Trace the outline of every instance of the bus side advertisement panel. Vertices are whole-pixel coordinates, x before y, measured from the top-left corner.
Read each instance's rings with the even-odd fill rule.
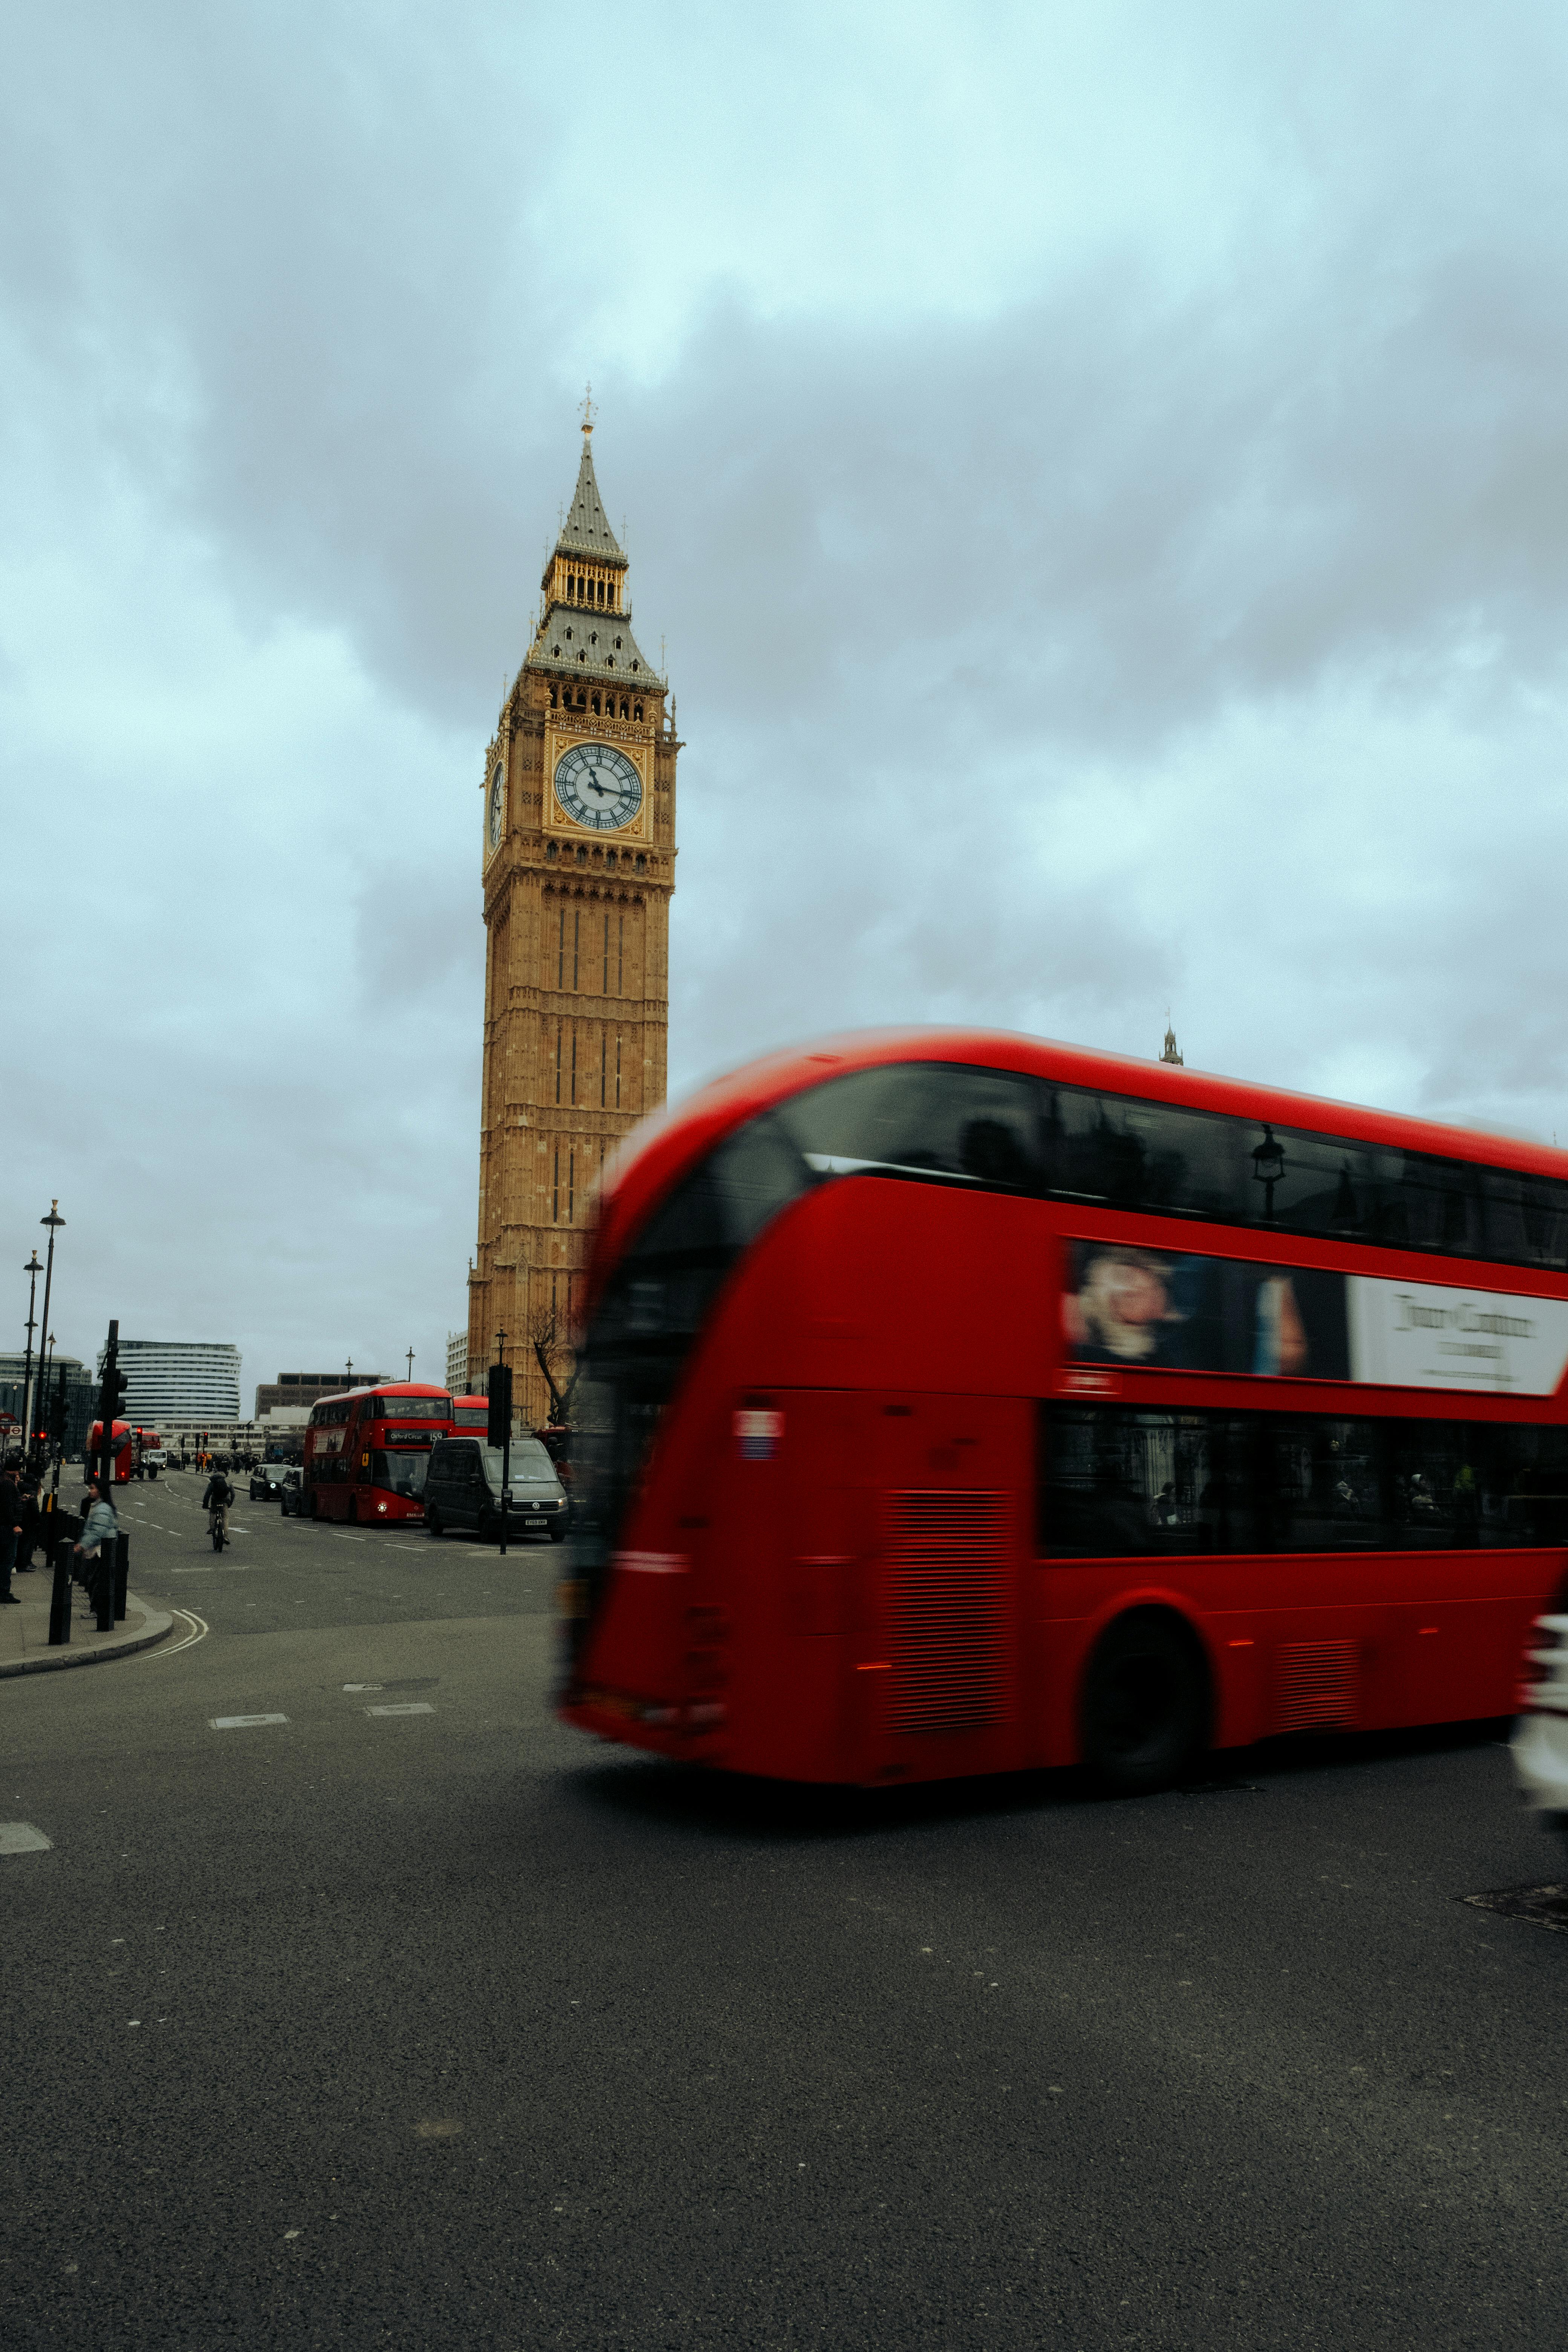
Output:
[[[1333,1269],[1281,1266],[1204,1254],[1166,1252],[1140,1244],[1067,1240],[1061,1312],[1063,1355],[1066,1365],[1277,1378],[1306,1378],[1418,1389],[1546,1397],[1555,1394],[1568,1368],[1568,1300],[1352,1274]]]

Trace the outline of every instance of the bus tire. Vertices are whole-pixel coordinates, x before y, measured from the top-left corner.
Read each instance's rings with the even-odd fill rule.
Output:
[[[426,1534],[433,1538],[439,1538],[443,1531],[437,1513],[432,1508],[426,1507]]]
[[[1129,1612],[1109,1626],[1095,1647],[1084,1678],[1080,1717],[1081,1754],[1092,1780],[1109,1793],[1130,1796],[1150,1793],[1170,1785],[1189,1769],[1206,1743],[1209,1711],[1208,1678],[1204,1656],[1191,1630],[1173,1612],[1151,1608]]]

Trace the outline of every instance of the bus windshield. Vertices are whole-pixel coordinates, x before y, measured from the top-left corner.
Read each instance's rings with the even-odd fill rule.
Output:
[[[423,1397],[397,1396],[376,1396],[369,1401],[371,1417],[382,1421],[447,1422],[451,1416],[451,1399],[444,1394]]]
[[[396,1451],[376,1451],[373,1456],[372,1483],[391,1492],[411,1496],[423,1495],[430,1454],[420,1448]]]

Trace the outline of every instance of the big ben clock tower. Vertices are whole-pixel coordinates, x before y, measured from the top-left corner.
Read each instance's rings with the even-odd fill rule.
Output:
[[[535,1427],[549,1421],[552,1400],[539,1349],[562,1383],[585,1252],[590,1196],[605,1156],[636,1121],[665,1099],[668,907],[674,885],[677,740],[664,678],[650,667],[633,634],[626,556],[604,515],[593,463],[591,409],[585,402],[583,450],[572,507],[542,577],[542,619],[505,700],[485,762],[482,856],[487,950],[478,1260],[469,1278],[469,1381],[478,1382],[504,1328],[517,1411]]]

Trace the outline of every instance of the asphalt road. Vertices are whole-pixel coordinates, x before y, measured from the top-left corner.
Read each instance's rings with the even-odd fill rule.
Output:
[[[205,1551],[195,1477],[131,1491],[133,1587],[188,1613],[163,1649],[96,1668],[0,1683],[0,1819],[33,1823],[50,1850],[0,1854],[5,1996],[0,2329],[8,2347],[1561,2347],[1568,2326],[1563,2206],[1568,2088],[1561,2021],[1568,1937],[1465,1905],[1466,1894],[1568,1874],[1555,1849],[1516,1808],[1495,1736],[1253,1754],[1213,1789],[1108,1805],[1058,1780],[809,1801],[678,1771],[591,1744],[551,1719],[552,1552],[318,1529],[240,1501],[230,1553]]]

